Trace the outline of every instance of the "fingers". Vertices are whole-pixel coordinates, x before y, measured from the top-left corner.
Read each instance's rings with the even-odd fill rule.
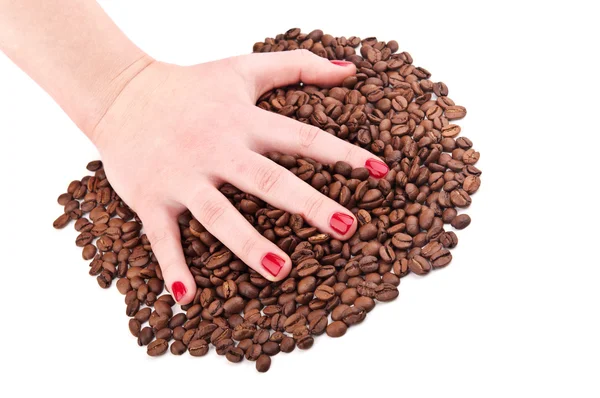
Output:
[[[292,213],[301,214],[309,224],[330,235],[337,239],[347,239],[353,235],[356,230],[357,224],[353,214],[347,209],[319,192],[287,170],[268,159],[251,151],[246,151],[234,159],[235,165],[224,170],[222,177],[240,189],[246,192],[261,198],[273,206]]]
[[[292,51],[250,54],[232,59],[236,62],[236,68],[246,79],[255,82],[256,92],[256,99],[261,95],[271,89],[301,82],[325,87],[329,87],[341,83],[346,77],[356,73],[356,68],[353,63],[346,61],[330,61],[307,50],[296,50]]]
[[[261,153],[272,151],[284,153],[299,154],[327,164],[334,164],[338,161],[345,161],[354,168],[365,167],[369,170],[370,175],[375,178],[383,178],[389,170],[386,164],[367,150],[340,139],[331,134],[324,131],[315,126],[301,122],[269,112],[260,112],[261,117],[256,119],[254,137],[259,147],[257,151]]]
[[[280,248],[257,232],[229,201],[215,187],[207,186],[202,191],[189,201],[188,207],[199,222],[245,263],[270,281],[279,281],[286,277],[291,269],[291,260]],[[214,263],[218,265],[219,257],[215,256]],[[211,267],[209,259],[207,267]]]
[[[196,284],[185,261],[182,247],[180,239],[180,231],[175,217],[165,210],[159,211],[154,210],[154,212],[147,212],[145,217],[143,217],[144,227],[151,244],[152,250],[156,256],[159,262],[165,284],[177,302],[181,304],[187,304],[193,300],[196,290]]]

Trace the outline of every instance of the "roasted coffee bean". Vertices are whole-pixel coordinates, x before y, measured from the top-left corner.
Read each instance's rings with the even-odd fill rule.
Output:
[[[326,301],[330,299],[335,296],[335,292],[332,287],[325,285],[321,285],[316,288],[314,295],[320,300]]]
[[[235,342],[231,339],[220,339],[215,345],[215,351],[216,351],[218,355],[226,355],[227,352],[233,347],[234,347]]]
[[[326,331],[327,335],[331,337],[339,337],[343,336],[346,332],[348,327],[347,324],[341,321],[335,321],[333,322],[327,326]]]
[[[130,319],[129,322],[129,329],[131,333],[134,337],[139,337],[141,326],[141,322],[136,319]]]
[[[363,309],[367,312],[371,311],[375,306],[375,302],[372,297],[362,296],[356,299],[354,303],[355,306]]]
[[[171,344],[170,350],[173,355],[182,355],[187,349],[187,347],[180,341],[176,341]]]
[[[419,255],[414,255],[408,262],[408,266],[410,271],[418,275],[423,275],[427,273],[431,270],[431,265],[428,260]]]
[[[201,339],[197,339],[190,342],[188,346],[188,350],[191,356],[200,357],[206,355],[208,352],[209,348],[208,344],[205,340]]]
[[[412,238],[410,235],[402,233],[396,233],[392,238],[392,245],[397,248],[400,249],[407,249],[411,247],[412,245]]]
[[[167,351],[168,347],[168,343],[166,340],[159,338],[150,343],[147,347],[147,354],[150,356],[158,356],[162,355]]]
[[[154,333],[152,329],[152,328],[147,326],[147,327],[142,328],[140,332],[139,331],[138,341],[138,345],[143,346],[147,345],[151,342],[154,337]]]
[[[387,283],[382,284],[377,286],[375,298],[379,301],[385,302],[390,301],[398,297],[399,293],[397,287],[391,284]],[[355,304],[356,307],[356,301]]]
[[[264,344],[263,345],[262,349],[264,353],[270,356],[277,355],[280,351],[280,347],[278,343],[271,341],[269,341]]]
[[[242,349],[238,347],[232,347],[225,355],[228,360],[233,363],[237,363],[242,361],[244,357],[244,353]]]
[[[466,228],[471,222],[471,218],[466,214],[460,214],[453,219],[451,223],[452,227],[453,227],[460,230]]]
[[[357,324],[361,322],[365,319],[366,315],[366,311],[362,308],[353,306],[346,309],[342,315],[342,320],[346,325],[351,326]]]
[[[266,372],[270,369],[271,363],[271,358],[267,355],[264,354],[259,356],[256,362],[256,369],[257,371],[262,373]]]
[[[248,347],[245,353],[245,356],[247,360],[251,361],[255,361],[261,356],[262,352],[262,348],[260,344],[253,343],[250,347]]]
[[[288,336],[285,336],[282,340],[280,344],[281,353],[282,352],[287,353],[289,353],[293,351],[295,347],[295,343],[294,339]]]

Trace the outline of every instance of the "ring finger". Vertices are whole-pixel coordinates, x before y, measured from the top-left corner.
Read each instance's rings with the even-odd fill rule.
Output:
[[[226,168],[221,177],[238,188],[262,199],[271,205],[291,213],[301,214],[308,223],[322,231],[328,233],[337,239],[347,239],[353,235],[356,230],[356,221],[354,215],[347,209],[319,192],[287,170],[268,159],[254,152],[247,150],[232,160],[235,166]]]
[[[191,212],[202,225],[245,263],[270,281],[278,281],[287,276],[291,268],[291,260],[280,248],[264,237],[250,225],[246,219],[237,210],[215,187],[207,185],[202,187],[195,196],[186,203]],[[217,255],[214,259],[214,263],[218,266],[220,260]]]

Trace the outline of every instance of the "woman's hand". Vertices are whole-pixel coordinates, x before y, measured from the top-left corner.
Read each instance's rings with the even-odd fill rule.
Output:
[[[197,287],[184,259],[176,217],[188,207],[204,227],[249,266],[271,281],[282,280],[291,270],[291,260],[284,252],[254,229],[216,187],[226,182],[278,208],[302,215],[308,223],[338,239],[348,239],[356,230],[356,220],[349,210],[323,195],[285,169],[261,155],[270,151],[302,155],[327,164],[342,160],[356,167],[367,167],[374,177],[382,177],[388,168],[369,152],[339,139],[315,127],[259,109],[255,104],[260,95],[273,88],[301,82],[325,87],[340,83],[344,78],[355,73],[355,65],[343,62],[332,63],[303,49],[289,52],[247,55],[189,67],[185,67],[150,61],[127,83],[97,122],[93,123],[86,132],[98,147],[110,182],[117,192],[139,214],[162,270],[166,285],[180,304],[191,302]]]

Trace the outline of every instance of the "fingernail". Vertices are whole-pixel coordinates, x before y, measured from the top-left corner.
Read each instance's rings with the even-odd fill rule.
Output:
[[[347,214],[339,212],[335,212],[332,216],[330,220],[330,224],[331,228],[340,234],[345,235],[350,229],[354,223],[354,218]]]
[[[184,284],[181,282],[177,281],[172,284],[171,288],[172,294],[175,296],[175,300],[178,302],[184,297],[187,291]]]
[[[352,64],[353,63],[349,61],[335,60],[330,60],[331,63],[338,66],[347,66]]]
[[[375,178],[381,178],[385,176],[389,171],[389,169],[385,163],[379,160],[375,159],[370,159],[366,161],[365,166],[368,170],[371,176]]]
[[[274,276],[277,276],[283,266],[284,266],[285,262],[283,259],[273,253],[267,253],[263,258],[261,262],[262,266],[270,273]]]

